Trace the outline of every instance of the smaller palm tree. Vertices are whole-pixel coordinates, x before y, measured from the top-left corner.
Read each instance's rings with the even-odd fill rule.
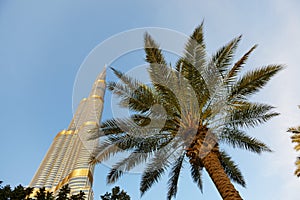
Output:
[[[296,127],[292,127],[288,129],[288,132],[292,132],[294,134],[291,136],[292,142],[292,143],[296,143],[296,146],[293,148],[297,151],[300,151],[300,126]],[[298,177],[300,177],[300,154],[297,158],[295,163],[297,168],[296,167],[295,174]],[[298,106],[299,107],[300,109],[300,106]]]

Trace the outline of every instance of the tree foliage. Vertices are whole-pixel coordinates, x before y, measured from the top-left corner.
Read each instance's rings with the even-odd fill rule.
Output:
[[[130,196],[123,190],[122,189],[121,191],[119,186],[115,186],[116,187],[112,188],[112,191],[111,192],[107,192],[103,195],[100,196],[101,200],[130,200]]]
[[[229,179],[243,186],[247,185],[244,178],[231,156],[222,149],[222,145],[227,145],[231,147],[247,150],[255,153],[270,152],[270,148],[261,141],[247,134],[246,130],[257,126],[278,115],[273,106],[250,101],[251,96],[261,90],[277,72],[282,69],[283,65],[269,65],[250,70],[244,70],[244,66],[249,56],[257,46],[256,44],[240,58],[234,61],[234,55],[242,36],[236,37],[218,50],[209,58],[206,52],[206,46],[204,42],[203,23],[194,30],[186,44],[183,55],[173,66],[166,61],[162,50],[147,32],[144,38],[145,59],[149,64],[148,70],[151,80],[151,84],[145,84],[115,69],[112,69],[120,81],[108,83],[108,88],[120,99],[120,106],[129,107],[131,115],[127,118],[114,118],[103,122],[100,131],[95,132],[94,138],[100,133],[105,135],[103,141],[96,150],[91,158],[92,162],[99,163],[119,153],[127,152],[126,157],[116,162],[107,176],[107,183],[114,183],[126,172],[141,164],[146,165],[142,174],[140,189],[142,195],[167,172],[169,172],[167,199],[176,197],[178,181],[181,171],[186,163],[190,163],[191,176],[196,185],[202,190],[202,171],[209,162],[204,162],[207,154],[213,153],[214,163]]]
[[[59,191],[58,195],[56,196],[51,192],[47,191],[44,187],[39,189],[34,196],[34,198],[30,197],[34,190],[33,188],[29,187],[26,188],[21,185],[16,186],[13,190],[10,185],[2,186],[1,184],[4,182],[0,181],[0,199],[3,200],[34,200],[32,199],[39,200],[85,200],[85,196],[84,192],[80,191],[80,194],[70,195],[70,189],[68,185],[63,186]]]

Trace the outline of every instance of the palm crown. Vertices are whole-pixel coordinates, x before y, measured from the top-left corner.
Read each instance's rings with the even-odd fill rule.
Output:
[[[169,171],[167,199],[171,199],[177,195],[177,185],[181,169],[187,160],[190,166],[191,176],[193,180],[202,191],[202,185],[201,174],[204,167],[212,179],[223,199],[242,199],[229,180],[231,180],[243,186],[246,184],[241,172],[228,154],[220,148],[219,144],[226,144],[234,148],[242,148],[259,154],[264,151],[271,151],[264,143],[246,134],[245,128],[254,127],[268,120],[277,115],[272,106],[266,104],[250,102],[249,97],[260,90],[270,79],[274,75],[282,69],[282,65],[270,65],[253,70],[240,75],[243,67],[250,54],[256,47],[255,45],[233,64],[233,56],[242,36],[235,38],[217,51],[211,58],[207,57],[203,34],[203,24],[196,28],[186,44],[184,54],[177,62],[175,68],[168,64],[164,58],[162,51],[149,34],[145,33],[145,44],[146,60],[150,65],[148,69],[152,85],[146,85],[127,75],[117,70],[112,69],[121,82],[110,82],[107,87],[120,98],[120,105],[128,108],[134,113],[128,118],[121,118],[108,120],[103,123],[99,134],[94,136],[106,135],[92,157],[93,162],[101,162],[120,152],[129,152],[125,158],[118,161],[112,168],[107,177],[107,182],[112,183],[118,180],[124,172],[129,171],[141,163],[147,164],[141,178],[140,189],[142,195],[154,184],[158,181],[165,172]]]

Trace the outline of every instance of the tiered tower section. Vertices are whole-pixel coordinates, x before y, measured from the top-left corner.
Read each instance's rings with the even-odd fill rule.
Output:
[[[90,95],[86,98],[82,99],[72,120],[67,130],[60,131],[55,138],[41,164],[33,178],[29,186],[36,189],[44,187],[48,190],[56,194],[61,187],[68,184],[71,190],[71,195],[79,193],[80,190],[84,192],[87,200],[93,200],[93,194],[92,187],[93,181],[94,165],[90,163],[90,156],[98,141],[98,140],[89,140],[90,131],[93,130],[98,129],[102,114],[103,106],[103,102],[105,91],[105,85],[106,71],[105,68],[98,76],[93,85]]]

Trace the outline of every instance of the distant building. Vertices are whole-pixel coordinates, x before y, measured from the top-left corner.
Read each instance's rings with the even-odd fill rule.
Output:
[[[93,194],[92,187],[93,181],[94,165],[90,163],[90,156],[98,140],[89,140],[89,130],[95,129],[99,128],[99,124],[101,119],[103,107],[103,102],[105,91],[105,87],[106,69],[104,69],[98,76],[93,85],[90,95],[86,98],[82,99],[72,120],[67,130],[64,130],[58,133],[48,151],[32,180],[29,186],[36,189],[44,187],[49,191],[56,194],[60,188],[66,184],[68,184],[71,190],[71,195],[76,194],[81,190],[86,194],[86,200],[93,200]]]

